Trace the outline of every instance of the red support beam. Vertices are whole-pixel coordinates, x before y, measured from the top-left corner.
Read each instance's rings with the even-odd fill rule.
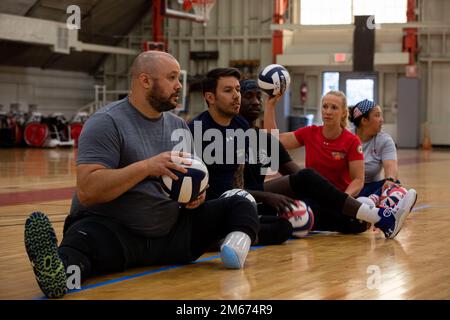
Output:
[[[273,24],[284,24],[284,16],[288,8],[288,0],[274,0],[274,7]],[[276,63],[276,56],[283,53],[283,32],[280,30],[273,30],[272,41],[273,63]]]
[[[164,14],[163,16],[164,7],[163,9],[164,4],[164,0],[154,0],[152,4],[152,36],[153,42],[165,42],[164,35]]]
[[[416,56],[419,50],[418,49],[417,28],[404,28],[405,34],[403,44],[403,52],[409,52],[409,65],[416,65]],[[407,5],[407,22],[416,22],[416,15],[415,11],[416,7],[416,0],[408,0]]]

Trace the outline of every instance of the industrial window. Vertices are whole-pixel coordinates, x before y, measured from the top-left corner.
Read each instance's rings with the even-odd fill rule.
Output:
[[[407,20],[406,14],[407,10],[407,0],[379,0],[375,1],[371,0],[353,0],[353,15],[375,15],[375,23],[405,23]]]
[[[323,88],[322,92],[322,96],[326,94],[327,92],[331,91],[335,91],[339,90],[339,72],[324,72],[323,75],[323,84],[322,88]]]
[[[353,15],[374,15],[376,23],[406,23],[407,0],[338,0],[301,0],[300,13],[300,24],[305,25],[322,25],[345,24],[353,24]]]
[[[334,1],[336,0],[301,0],[301,13],[300,17],[301,21],[301,24],[310,25],[344,24],[352,24],[351,7],[352,1],[350,0]]]
[[[353,106],[360,101],[365,99],[374,100],[374,87],[375,83],[373,79],[346,79],[346,90],[347,102],[348,106]]]

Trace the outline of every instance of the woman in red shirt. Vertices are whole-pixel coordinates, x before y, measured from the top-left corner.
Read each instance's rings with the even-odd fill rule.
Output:
[[[305,163],[306,167],[314,169],[327,179],[340,190],[354,197],[358,195],[364,184],[364,161],[361,143],[358,137],[346,129],[348,113],[347,108],[347,101],[344,93],[337,91],[329,91],[322,99],[322,113],[323,125],[318,126],[314,125],[300,128],[295,131],[284,133],[280,133],[279,137],[281,142],[286,149],[294,149],[300,147],[305,146],[306,156]],[[276,129],[275,114],[275,110],[276,104],[279,98],[267,99],[264,117],[264,123],[265,129]]]

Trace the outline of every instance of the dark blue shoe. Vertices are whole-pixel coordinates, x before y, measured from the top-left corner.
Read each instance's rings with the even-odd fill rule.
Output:
[[[24,237],[26,250],[32,266],[39,286],[45,295],[49,298],[58,298],[63,296],[67,290],[66,286],[67,278],[64,265],[58,254],[57,238],[53,228],[49,220],[46,215],[40,212],[35,212],[30,215],[25,224],[25,232]]]
[[[386,237],[392,239],[398,234],[404,223],[404,222],[414,206],[417,199],[417,194],[414,189],[410,189],[407,193],[403,199],[401,199],[397,205],[391,208],[380,208],[378,213],[381,219],[374,226],[382,230]]]

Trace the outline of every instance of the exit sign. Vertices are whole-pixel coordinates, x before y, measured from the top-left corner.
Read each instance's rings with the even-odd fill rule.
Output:
[[[338,63],[345,62],[346,60],[346,54],[344,53],[335,53],[334,56],[334,61]]]

